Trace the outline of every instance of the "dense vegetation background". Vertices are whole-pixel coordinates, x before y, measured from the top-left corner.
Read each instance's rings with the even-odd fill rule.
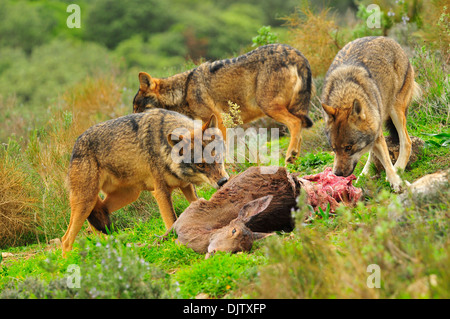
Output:
[[[368,190],[366,201],[354,209],[342,209],[335,217],[323,212],[311,215],[306,227],[303,218],[311,212],[306,209],[297,211],[297,229],[291,234],[281,234],[256,245],[252,253],[235,255],[219,254],[210,260],[170,241],[160,245],[154,244],[155,236],[165,232],[156,203],[150,194],[143,194],[138,201],[114,214],[113,221],[119,233],[102,239],[88,234],[85,228],[72,255],[65,259],[60,258],[60,250],[48,245],[51,239],[61,237],[66,229],[70,214],[65,182],[70,155],[76,137],[94,123],[131,113],[133,97],[138,87],[137,72],[145,71],[156,77],[165,77],[193,67],[203,61],[227,58],[244,53],[259,45],[274,42],[287,43],[299,49],[309,59],[319,97],[324,75],[336,53],[350,40],[369,35],[385,35],[396,39],[408,54],[416,72],[416,79],[423,91],[422,97],[411,105],[408,116],[408,132],[426,140],[426,146],[419,155],[419,160],[402,176],[411,182],[422,176],[450,166],[449,136],[450,104],[449,64],[450,58],[450,4],[448,0],[332,0],[328,1],[272,0],[223,1],[219,0],[94,0],[1,0],[0,9],[0,248],[11,256],[0,261],[0,297],[29,298],[79,297],[83,298],[194,297],[200,294],[207,297],[242,296],[274,298],[325,297],[448,297],[450,281],[448,277],[449,244],[448,229],[449,192],[445,190],[438,201],[402,208],[384,180],[384,172],[375,180],[363,180],[360,186]],[[320,171],[332,164],[333,158],[323,134],[323,124],[319,100],[314,97],[310,113],[316,125],[305,133],[301,157],[290,169],[304,175]],[[73,263],[82,265],[84,289],[77,291],[68,289],[64,283],[67,267]],[[385,275],[381,290],[366,289],[367,264],[379,263]],[[72,2],[81,7],[81,28],[68,28],[66,22],[71,12],[65,11]],[[372,13],[367,7],[372,3],[378,4],[381,10],[380,28],[368,28],[367,21]],[[189,205],[182,195],[174,194],[175,211],[179,214]],[[388,217],[388,207],[407,217],[399,224]],[[228,166],[230,174],[237,174],[252,164]],[[199,195],[208,199],[214,190],[206,186],[199,189]],[[288,136],[279,140],[282,152],[287,147]],[[122,260],[127,262],[128,270],[117,271]],[[357,166],[355,174],[361,171],[366,156]]]

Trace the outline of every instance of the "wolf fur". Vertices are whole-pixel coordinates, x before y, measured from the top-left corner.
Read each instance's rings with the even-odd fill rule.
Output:
[[[154,109],[144,113],[133,114],[104,122],[91,127],[80,136],[75,143],[71,157],[68,175],[69,193],[71,212],[70,222],[66,233],[62,239],[63,253],[70,250],[77,234],[86,219],[95,229],[105,233],[111,225],[109,214],[135,201],[143,190],[151,191],[157,202],[166,227],[170,228],[176,219],[171,199],[171,193],[176,188],[180,188],[189,202],[194,202],[197,198],[193,184],[208,183],[217,188],[224,184],[228,179],[228,175],[225,171],[223,161],[204,162],[194,163],[192,156],[190,161],[173,161],[172,150],[177,144],[173,137],[173,131],[185,127],[191,136],[186,143],[191,143],[191,150],[194,151],[194,135],[198,133],[202,134],[208,129],[217,129],[217,133],[211,141],[202,138],[201,146],[202,151],[214,140],[219,144],[224,142],[220,138],[220,132],[217,128],[217,120],[213,114],[203,126],[195,128],[193,119],[169,110]],[[106,195],[103,200],[99,195],[100,190]],[[180,143],[185,140],[182,136],[178,136]],[[187,156],[192,154],[185,153],[180,156]],[[184,153],[182,148],[178,154]]]
[[[386,170],[387,178],[394,190],[399,191],[403,183],[396,170],[406,168],[411,151],[411,141],[406,128],[406,116],[408,107],[412,99],[420,94],[420,88],[414,80],[414,71],[406,54],[399,44],[392,39],[385,37],[365,37],[350,42],[340,50],[331,65],[326,75],[321,98],[326,120],[326,134],[335,154],[333,170],[336,175],[347,176],[352,173],[361,156],[366,152],[370,152],[369,158],[362,172],[362,176],[368,173],[370,164],[374,155],[378,158]],[[400,145],[400,152],[397,162],[393,166],[390,160],[387,146],[383,134],[383,125],[386,121],[394,138],[398,137]]]
[[[194,69],[166,78],[153,78],[148,74],[144,72],[139,73],[140,86],[133,102],[133,112],[138,113],[150,108],[162,108],[177,111],[192,118],[206,120],[214,113],[217,118],[224,137],[226,137],[226,130],[221,117],[221,113],[229,113],[228,100],[240,105],[240,116],[245,124],[266,115],[288,127],[291,137],[286,156],[286,162],[292,162],[299,153],[302,140],[301,131],[303,127],[311,127],[313,123],[308,116],[310,102],[313,86],[310,66],[306,58],[297,50],[287,45],[279,44],[270,44],[256,49],[248,53],[235,58],[204,63]]]

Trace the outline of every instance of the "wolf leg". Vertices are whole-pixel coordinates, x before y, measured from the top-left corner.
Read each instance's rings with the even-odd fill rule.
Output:
[[[279,122],[287,126],[290,133],[290,141],[286,155],[285,164],[294,163],[295,159],[298,155],[300,151],[302,140],[301,132],[302,128],[302,120],[291,113],[287,110],[285,106],[275,105],[265,110],[266,114],[270,117]]]
[[[80,194],[72,192],[71,191],[70,196],[71,215],[69,225],[67,230],[65,234],[62,238],[62,245],[63,257],[66,253],[71,250],[76,237],[83,225],[83,224],[90,214],[96,205],[99,200],[98,193],[93,196],[89,198],[84,197],[84,194]]]
[[[198,198],[195,188],[193,184],[189,184],[189,185],[183,188],[180,188],[182,191],[187,200],[191,203],[197,200]]]
[[[372,152],[373,151],[369,152],[369,156],[365,165],[360,175],[367,175],[369,171],[370,165],[373,161],[373,156],[374,156]]]
[[[158,204],[161,215],[167,230],[172,226],[176,219],[176,216],[173,207],[171,196],[171,190],[165,185],[160,185],[155,187],[155,189],[152,193],[156,200]]]
[[[111,213],[135,201],[139,196],[141,190],[134,188],[120,188],[110,193],[106,194],[106,198],[103,201],[99,200],[91,213],[88,218],[90,225],[93,229],[107,235],[107,228],[111,227],[111,222],[109,216]]]
[[[399,192],[401,189],[402,180],[396,172],[394,166],[393,166],[389,156],[389,153],[386,142],[383,135],[381,133],[376,140],[374,144],[373,149],[374,154],[380,161],[384,167],[386,172],[386,178],[390,183],[395,192]]]
[[[375,155],[374,155],[372,151],[370,151],[369,154],[369,156],[365,165],[356,182],[357,183],[359,182],[359,178],[362,176],[366,176],[368,175],[371,163],[373,163],[373,159]]]
[[[408,107],[415,94],[417,94],[420,89],[414,80],[414,72],[410,64],[408,70],[408,71],[405,75],[404,83],[397,95],[392,109],[391,109],[389,114],[399,136],[400,148],[398,158],[394,166],[396,170],[398,168],[404,170],[408,163],[411,152],[411,140],[408,133],[406,124],[407,120],[406,116]]]
[[[109,214],[137,200],[142,190],[135,188],[120,188],[111,193],[107,194],[107,195],[102,204],[107,210]]]
[[[398,133],[400,145],[399,155],[395,164],[395,169],[399,168],[404,170],[408,163],[411,152],[412,145],[411,140],[407,131],[406,120],[405,107],[401,108],[401,109],[394,106],[394,109],[392,110],[390,115],[393,122]]]

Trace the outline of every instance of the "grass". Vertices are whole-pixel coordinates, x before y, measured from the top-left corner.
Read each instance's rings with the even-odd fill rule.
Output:
[[[334,216],[325,210],[315,213],[305,222],[304,216],[311,211],[306,207],[296,212],[297,226],[293,233],[273,236],[256,243],[250,253],[232,254],[219,253],[209,259],[176,242],[174,234],[162,243],[159,238],[165,231],[155,200],[149,193],[143,193],[139,200],[113,214],[112,219],[116,230],[112,235],[100,237],[83,228],[68,259],[62,258],[60,248],[48,243],[50,239],[62,236],[67,225],[69,212],[64,181],[71,141],[76,134],[67,135],[70,129],[78,126],[75,113],[65,111],[51,121],[47,129],[33,132],[27,146],[11,141],[2,157],[14,162],[3,161],[4,165],[11,165],[3,171],[18,175],[18,180],[8,175],[4,178],[30,190],[18,190],[18,194],[36,194],[30,199],[12,194],[15,198],[21,198],[30,208],[29,212],[39,215],[37,229],[27,236],[18,234],[28,246],[5,244],[3,252],[12,253],[0,262],[0,297],[5,298],[193,298],[197,296],[218,298],[447,298],[449,281],[446,269],[448,262],[448,191],[439,203],[417,203],[415,207],[404,208],[397,204],[397,197],[391,193],[383,172],[378,179],[364,179],[358,186],[365,188],[366,200],[354,208],[341,208]],[[289,169],[302,175],[318,173],[332,164],[333,158],[320,133],[322,129],[320,121],[316,129],[305,134],[302,156]],[[431,144],[403,176],[411,182],[424,175],[449,167],[450,148]],[[372,264],[381,266],[381,289],[367,288],[367,266]],[[82,276],[81,289],[68,289],[67,283],[69,265],[79,265]],[[189,205],[180,192],[174,192],[174,206],[178,215]],[[207,199],[215,192],[209,185],[198,188],[198,195]],[[409,124],[410,135],[420,135],[425,127],[414,122]],[[392,208],[405,217],[399,222],[389,219],[389,212]],[[282,154],[286,151],[289,137],[281,137],[278,143]],[[354,173],[359,174],[368,156],[363,156]],[[90,110],[83,118],[97,118],[98,112]],[[232,166],[235,175],[247,167]],[[431,127],[439,127],[440,123],[432,122]]]
[[[63,258],[58,244],[50,244],[50,239],[62,237],[67,227],[70,211],[65,181],[71,149],[77,136],[94,123],[129,113],[131,106],[121,101],[130,99],[131,90],[123,90],[122,81],[112,75],[85,79],[72,87],[58,99],[48,124],[30,132],[27,139],[11,138],[0,149],[0,248],[4,254],[0,259],[0,298],[193,298],[197,297],[220,298],[449,298],[449,189],[443,189],[437,202],[413,201],[412,206],[402,207],[397,195],[393,194],[383,172],[373,178],[364,178],[356,185],[364,189],[365,199],[353,208],[340,207],[334,215],[323,209],[311,215],[310,208],[303,204],[295,213],[296,229],[290,234],[280,233],[255,243],[251,252],[236,254],[217,253],[209,259],[178,243],[172,234],[165,242],[158,239],[165,231],[156,202],[150,194],[144,192],[137,201],[112,214],[114,232],[106,237],[90,233],[85,225],[77,238],[73,251]],[[422,97],[410,106],[407,125],[410,135],[421,137],[427,142],[418,159],[401,177],[411,182],[427,174],[450,167],[449,126],[449,102],[448,59],[445,52],[420,46],[415,49],[412,62],[417,72],[417,80],[423,91]],[[292,42],[303,49],[306,42],[310,44],[310,51],[305,52],[318,76],[313,80],[320,84],[331,59],[342,44],[342,36],[336,33],[335,20],[326,9],[316,16],[306,8],[301,16],[290,16]],[[333,157],[324,135],[320,104],[314,99],[311,117],[316,121],[314,127],[304,131],[301,154],[294,165],[289,165],[288,169],[301,175],[314,174],[333,164]],[[381,288],[368,287],[369,265],[379,265]],[[180,215],[189,204],[180,192],[174,192],[173,200],[176,213]],[[67,282],[72,279],[71,265],[79,266],[81,288],[69,288]],[[199,196],[209,199],[215,191],[209,185],[197,188]],[[252,164],[229,166],[229,174],[238,174]],[[283,136],[276,142],[284,155],[290,138]],[[5,108],[4,118],[10,119],[15,101],[11,100]],[[301,20],[313,24],[317,33],[301,29]],[[355,169],[355,176],[360,173],[367,158],[365,154]],[[285,162],[280,155],[280,166]],[[15,126],[8,122],[7,129]]]

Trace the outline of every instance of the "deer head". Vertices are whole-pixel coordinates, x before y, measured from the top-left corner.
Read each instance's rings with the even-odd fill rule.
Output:
[[[246,225],[252,218],[265,210],[269,205],[273,197],[271,194],[252,201],[243,206],[240,211],[237,218],[233,219],[229,224],[215,231],[211,235],[206,258],[208,258],[217,251],[234,252],[245,251],[249,251],[252,247],[254,241],[264,238],[272,234],[273,233],[268,233],[252,232]]]

